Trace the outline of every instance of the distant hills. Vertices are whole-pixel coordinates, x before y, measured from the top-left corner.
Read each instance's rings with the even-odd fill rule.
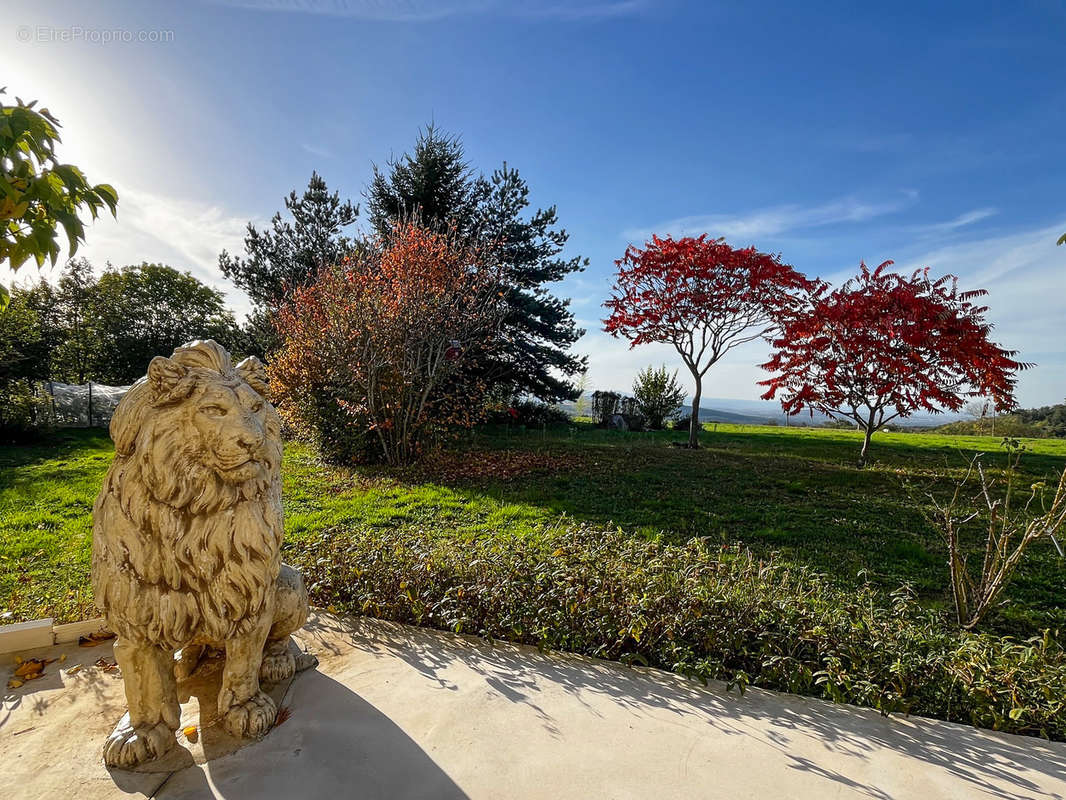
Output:
[[[719,422],[737,424],[762,425],[770,424],[798,426],[820,426],[830,418],[815,411],[813,416],[807,411],[789,418],[782,412],[780,404],[774,401],[750,400],[741,400],[726,398],[706,398],[706,405],[701,404],[699,418],[701,422]],[[893,421],[897,424],[909,427],[933,427],[964,419],[962,415],[951,413],[939,414],[941,415],[917,414],[909,418]],[[560,408],[573,417],[576,413],[576,404],[572,402],[560,403]],[[682,415],[687,416],[689,405],[686,405]]]

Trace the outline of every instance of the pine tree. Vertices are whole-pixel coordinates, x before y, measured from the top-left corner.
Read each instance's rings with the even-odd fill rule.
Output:
[[[584,268],[588,262],[583,257],[559,258],[569,235],[557,227],[556,208],[539,209],[527,218],[522,217],[529,205],[527,182],[506,163],[489,178],[475,174],[457,137],[447,136],[431,126],[420,134],[412,154],[388,162],[386,171],[377,170],[366,194],[372,224],[379,234],[386,235],[397,219],[412,219],[436,230],[449,228],[480,243],[503,268],[504,285],[500,287],[509,306],[502,328],[502,344],[489,360],[480,364],[478,377],[486,381],[497,395],[508,397],[527,395],[552,403],[577,397],[577,390],[572,379],[586,368],[586,359],[572,354],[569,349],[584,333],[576,324],[567,301],[554,296],[546,286]]]
[[[272,217],[270,229],[260,232],[249,222],[244,243],[246,258],[232,256],[224,250],[219,257],[219,266],[223,274],[247,294],[253,305],[253,312],[245,326],[245,351],[262,356],[279,346],[271,319],[291,290],[311,283],[323,267],[337,263],[352,247],[351,241],[343,235],[343,230],[355,222],[359,212],[358,206],[341,200],[338,192],[330,193],[324,179],[314,171],[302,198],[293,191],[283,202],[293,221],[283,220],[280,211]]]
[[[441,134],[432,124],[420,132],[412,153],[388,161],[384,172],[375,165],[373,178],[366,194],[371,224],[379,236],[389,237],[397,221],[413,221],[438,233],[452,227],[462,235],[474,235],[479,218],[479,207],[488,187],[482,179],[478,178],[466,160],[461,142],[457,137]]]

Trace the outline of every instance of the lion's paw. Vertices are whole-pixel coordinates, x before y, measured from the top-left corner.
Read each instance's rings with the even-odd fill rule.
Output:
[[[151,725],[131,726],[128,712],[123,717],[105,742],[103,753],[105,764],[112,768],[130,769],[163,755],[176,743],[174,731],[162,722]]]
[[[243,738],[262,738],[274,724],[277,714],[277,709],[273,700],[267,695],[260,691],[244,702],[231,706],[223,718],[223,724],[227,732],[236,737]]]
[[[263,657],[260,670],[260,682],[270,685],[276,684],[286,680],[293,676],[296,671],[296,663],[292,654],[288,652],[283,652],[276,654],[267,653]]]
[[[319,660],[313,653],[307,652],[300,652],[294,656],[296,673],[319,666]]]

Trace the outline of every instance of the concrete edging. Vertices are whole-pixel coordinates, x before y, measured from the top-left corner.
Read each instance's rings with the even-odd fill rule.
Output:
[[[54,626],[53,617],[0,626],[0,654],[5,654],[42,647],[49,647],[54,645],[75,642],[82,636],[106,630],[106,620],[102,617]]]

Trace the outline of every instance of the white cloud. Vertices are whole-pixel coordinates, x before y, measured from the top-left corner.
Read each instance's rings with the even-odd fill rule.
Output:
[[[524,3],[510,3],[505,0],[214,0],[219,4],[255,11],[282,12],[344,17],[387,22],[430,22],[462,15],[494,13],[520,16],[574,21],[612,18],[634,13],[646,6],[646,0],[573,0],[563,3],[553,3],[542,0],[528,0]]]
[[[221,275],[217,263],[219,253],[224,249],[239,253],[243,251],[243,238],[249,217],[232,215],[216,206],[168,197],[119,185],[118,219],[103,216],[86,228],[86,244],[79,248],[76,256],[88,258],[99,271],[109,262],[117,267],[145,262],[165,263],[183,271],[187,270],[205,283],[225,292],[229,305],[241,318],[250,308],[247,298]],[[16,276],[20,283],[38,276],[33,263],[22,267]],[[6,266],[0,269],[0,280],[10,285],[13,273]],[[44,276],[54,280],[60,271],[43,269]]]
[[[627,230],[623,235],[628,241],[645,241],[653,234],[679,236],[695,235],[706,233],[713,237],[724,236],[728,239],[746,241],[755,237],[776,235],[787,231],[866,221],[898,212],[914,204],[918,196],[916,191],[905,191],[897,199],[874,202],[864,201],[854,197],[846,197],[818,206],[792,204],[770,207],[736,215],[713,214],[688,216],[660,223],[652,228]]]
[[[988,218],[997,214],[999,210],[992,208],[982,208],[973,210],[960,215],[952,220],[920,226],[916,230],[927,233],[950,233],[959,228],[967,226]]]
[[[327,148],[308,143],[301,143],[301,149],[310,154],[323,158],[334,158],[335,154]]]
[[[620,0],[616,2],[575,2],[546,5],[534,3],[521,4],[515,12],[527,16],[577,21],[581,20],[606,19],[630,15],[643,9],[646,5],[645,0]]]
[[[979,302],[989,307],[988,317],[995,325],[994,338],[1007,348],[1020,350],[1020,359],[1039,362],[1034,369],[1020,373],[1018,399],[1023,406],[1036,406],[1061,402],[1066,394],[1066,342],[1062,337],[1066,292],[1066,247],[1056,247],[1056,240],[1066,229],[1065,220],[1056,224],[1006,235],[979,238],[938,248],[896,265],[902,274],[928,265],[937,276],[947,273],[959,276],[962,289],[985,288],[990,294]]]

